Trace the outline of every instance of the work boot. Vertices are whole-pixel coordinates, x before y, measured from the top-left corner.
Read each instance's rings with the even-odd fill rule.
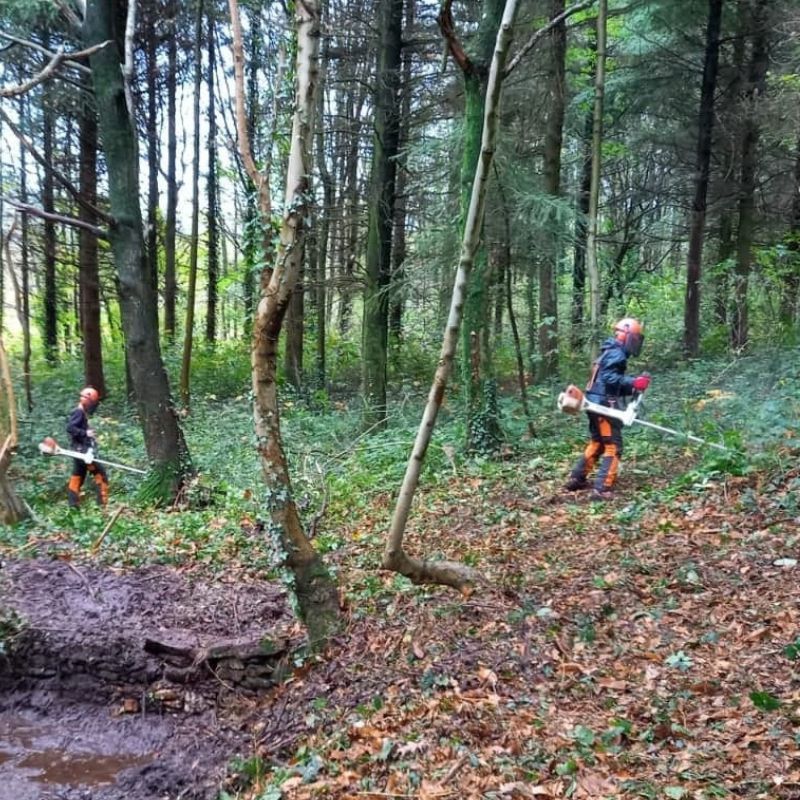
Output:
[[[589,484],[585,477],[575,476],[570,476],[570,477],[564,486],[564,490],[569,491],[580,491],[589,488]]]
[[[79,502],[79,494],[71,490],[67,491],[68,506],[71,508],[78,508],[80,503]]]
[[[591,501],[605,502],[613,500],[615,497],[613,490],[609,488],[595,488],[591,494]]]

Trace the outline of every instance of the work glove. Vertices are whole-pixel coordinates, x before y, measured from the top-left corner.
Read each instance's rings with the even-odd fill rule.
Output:
[[[642,392],[646,390],[649,386],[651,378],[649,374],[645,373],[634,378],[633,383],[633,389],[638,392]]]

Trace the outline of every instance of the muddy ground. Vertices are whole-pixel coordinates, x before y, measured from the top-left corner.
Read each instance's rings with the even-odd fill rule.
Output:
[[[0,580],[0,608],[13,609],[20,619],[20,631],[0,660],[0,800],[134,800],[214,798],[235,754],[247,755],[253,743],[242,724],[250,698],[269,690],[272,671],[289,647],[288,632],[294,621],[281,589],[268,583],[193,576],[164,566],[121,572],[57,560],[39,559],[4,563]]]

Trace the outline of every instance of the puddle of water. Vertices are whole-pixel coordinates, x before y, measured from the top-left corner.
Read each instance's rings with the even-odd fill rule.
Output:
[[[39,774],[31,777],[38,783],[74,786],[95,786],[113,783],[120,771],[147,763],[153,759],[147,756],[121,755],[108,756],[65,752],[57,749],[49,749],[28,754],[17,764],[20,769],[38,770]]]

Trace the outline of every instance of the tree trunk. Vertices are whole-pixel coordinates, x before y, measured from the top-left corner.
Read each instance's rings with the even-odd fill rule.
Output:
[[[147,107],[146,130],[148,176],[148,195],[146,225],[146,248],[149,273],[154,292],[158,292],[158,218],[159,196],[158,177],[159,165],[157,103],[157,80],[159,68],[157,61],[157,38],[155,14],[151,12],[146,22],[146,40],[145,45],[146,65]]]
[[[316,252],[317,260],[315,288],[315,302],[317,318],[316,327],[315,368],[315,378],[317,387],[323,389],[326,384],[326,341],[328,316],[327,311],[327,268],[331,221],[334,206],[335,186],[326,159],[324,132],[324,87],[327,70],[327,59],[324,54],[318,103],[318,120],[315,130],[315,135],[318,169],[323,192],[323,205],[320,210]]]
[[[15,397],[2,337],[0,334],[0,522],[7,525],[15,524],[28,516],[27,510],[17,494],[7,475],[14,449],[17,443],[17,427]]]
[[[296,285],[293,289],[285,322],[284,359],[284,371],[287,382],[298,392],[302,389],[303,377],[304,322],[305,312],[305,260],[301,266]],[[310,246],[307,255],[309,260],[316,255]]]
[[[362,387],[364,406],[363,422],[366,428],[387,425],[387,400],[386,389],[388,353],[389,299],[391,272],[392,232],[394,214],[396,165],[399,140],[399,94],[402,42],[403,0],[381,0],[377,11],[380,34],[377,69],[375,78],[373,154],[370,181],[362,338]]]
[[[205,339],[207,343],[213,346],[217,336],[217,286],[219,277],[218,190],[217,161],[217,134],[215,78],[215,28],[214,7],[213,3],[209,5],[207,38],[208,60],[207,78],[208,96],[208,133],[207,222],[208,238],[207,269],[207,301]]]
[[[597,20],[597,44],[593,122],[591,183],[589,195],[589,211],[587,221],[587,241],[586,266],[590,287],[589,309],[590,313],[590,331],[593,353],[597,352],[600,323],[600,282],[597,245],[603,129],[603,117],[605,82],[607,0],[599,0]]]
[[[479,26],[475,36],[474,53],[466,55],[455,36],[449,0],[439,14],[439,25],[447,41],[452,55],[461,68],[464,84],[463,150],[461,164],[461,228],[465,225],[470,201],[470,186],[475,174],[481,149],[485,96],[489,66],[503,11],[503,0],[484,0]],[[480,250],[475,259],[464,302],[464,326],[462,337],[465,356],[462,362],[462,374],[466,392],[466,450],[490,453],[498,449],[502,437],[498,416],[494,414],[487,396],[493,393],[491,361],[488,352],[477,366],[469,357],[473,336],[482,341],[485,326],[489,323],[489,275],[485,250]]]
[[[532,439],[537,436],[528,401],[525,364],[520,336],[513,304],[512,279],[512,258],[511,243],[512,239],[511,226],[511,216],[505,192],[495,162],[494,166],[497,179],[498,191],[503,222],[504,238],[503,246],[504,280],[503,290],[509,323],[514,344],[517,368],[517,375],[520,392],[521,405],[527,422],[528,432]]]
[[[55,365],[58,355],[58,311],[56,265],[56,234],[55,223],[51,220],[45,219],[43,226],[44,230],[43,249],[44,261],[43,335],[45,355],[49,364]],[[54,178],[51,166],[54,162],[53,153],[53,138],[54,118],[52,106],[52,84],[46,81],[42,97],[43,129],[43,155],[46,166],[43,171],[42,186],[42,206],[44,213],[55,214]],[[49,49],[50,45],[49,35],[45,34],[42,39],[44,48]]]
[[[703,245],[714,119],[714,99],[717,77],[722,10],[723,0],[709,0],[709,11],[706,35],[706,46],[700,105],[698,117],[698,133],[695,188],[692,210],[687,265],[687,280],[685,300],[684,333],[684,350],[689,357],[696,358],[699,354],[700,298],[700,286]]]
[[[544,191],[555,200],[560,196],[561,153],[566,102],[565,92],[566,56],[566,23],[563,19],[550,32],[551,43],[550,80],[548,111],[544,147]],[[546,226],[548,231],[549,245],[541,261],[539,273],[540,319],[539,330],[540,378],[548,378],[558,373],[558,321],[557,274],[561,242],[561,234],[556,212],[552,212]],[[551,19],[564,14],[565,0],[551,0]]]
[[[755,193],[760,131],[758,102],[764,91],[768,59],[766,17],[768,0],[756,0],[752,18],[746,29],[752,32],[753,40],[745,98],[744,131],[742,141],[739,216],[733,291],[734,305],[731,334],[733,348],[742,349],[747,345],[749,336],[748,321],[748,287],[752,256],[752,249],[755,227]],[[740,6],[745,13],[746,5]]]
[[[796,148],[792,209],[788,233],[786,239],[789,255],[781,289],[781,295],[780,318],[785,327],[791,328],[796,323],[798,298],[800,291],[800,137],[798,137]]]
[[[293,495],[285,452],[282,441],[277,386],[278,341],[288,306],[302,266],[309,198],[313,133],[314,99],[319,70],[320,12],[319,0],[307,0],[295,6],[296,42],[296,91],[283,218],[278,249],[265,267],[261,280],[262,292],[254,321],[251,360],[254,403],[254,423],[263,476],[267,487],[267,505],[271,520],[269,530],[276,538],[276,549],[283,553],[286,566],[291,570],[300,613],[307,626],[312,647],[323,643],[339,626],[338,590],[334,580],[304,534]],[[244,116],[244,84],[240,72],[236,84],[237,127],[240,152],[255,183],[258,179],[246,135],[241,135],[246,123]],[[232,22],[234,58],[239,59],[242,51],[241,30],[237,0],[228,0]],[[262,224],[268,227],[269,219],[262,219]],[[269,210],[262,205],[262,214]]]
[[[31,364],[30,297],[30,265],[29,261],[30,245],[30,230],[28,214],[21,214],[20,251],[20,290],[17,294],[17,310],[23,335],[23,374],[26,402],[26,407],[29,413],[33,410]],[[27,177],[27,150],[20,142],[20,199],[23,204],[27,204],[28,200]],[[25,130],[25,123],[29,118],[28,107],[24,96],[20,100],[20,115],[21,127]]]
[[[192,188],[192,208],[190,242],[189,273],[187,293],[184,338],[180,378],[180,394],[183,408],[188,410],[190,403],[191,364],[193,345],[196,290],[199,243],[199,206],[200,202],[199,189],[200,149],[200,98],[202,79],[202,22],[204,10],[204,0],[198,0],[195,23],[193,119],[194,128],[193,143]]]
[[[243,273],[245,313],[244,317],[243,334],[248,340],[251,336],[253,317],[257,301],[256,294],[256,277],[260,271],[258,266],[264,256],[263,249],[265,233],[262,229],[263,207],[259,215],[258,189],[248,169],[248,178],[245,184],[245,208],[243,222],[243,254],[245,263]],[[256,118],[259,113],[258,92],[258,74],[263,67],[262,60],[262,42],[261,15],[253,12],[250,16],[250,35],[248,52],[246,62],[242,54],[242,85],[246,80],[248,105],[246,109],[242,106],[242,113],[245,117],[245,126],[246,136],[254,154],[258,152],[256,137]],[[246,78],[244,74],[245,66],[247,71]]]
[[[591,188],[592,160],[593,112],[588,112],[585,117],[583,150],[575,227],[575,237],[571,310],[571,344],[574,351],[579,350],[585,340],[584,321],[584,314],[586,282],[586,273],[589,202]]]
[[[307,0],[295,7],[297,34],[296,69],[296,100],[286,185],[285,209],[279,245],[269,279],[261,297],[255,318],[252,355],[255,427],[264,478],[267,485],[272,525],[293,575],[301,615],[307,626],[311,643],[323,642],[339,625],[337,586],[318,555],[303,532],[293,495],[281,434],[276,378],[279,334],[291,295],[296,286],[302,263],[308,198],[315,87],[318,75],[318,56],[320,35],[320,9],[318,0]]]
[[[177,82],[177,40],[178,6],[177,0],[171,0],[168,9],[170,34],[167,38],[168,67],[166,76],[167,108],[167,200],[165,226],[164,320],[164,326],[167,339],[170,343],[174,342],[176,330],[176,306],[177,290],[176,267],[176,235],[178,192],[177,173],[177,113],[176,104]]]
[[[584,320],[588,226],[592,173],[594,109],[585,112],[583,138],[581,144],[582,151],[580,181],[577,200],[577,208],[574,237],[573,279],[571,307],[571,344],[573,351],[578,351],[585,340]],[[591,56],[589,78],[594,85],[596,73],[596,58],[597,44],[596,27],[592,26],[589,31]]]
[[[86,384],[94,387],[102,398],[107,395],[103,367],[98,250],[97,236],[82,227],[79,231],[79,318],[83,348],[84,374]],[[91,80],[88,76],[83,79],[85,96],[80,118],[80,192],[86,203],[79,205],[79,218],[92,225],[97,225],[97,216],[92,209],[97,206],[97,124],[96,111],[91,98]]]
[[[4,243],[2,233],[2,221],[4,217],[4,206],[2,193],[0,193],[0,336],[2,336],[5,320],[5,268]],[[0,141],[4,141],[3,121],[0,117]]]
[[[100,133],[103,142],[107,165],[110,203],[113,220],[109,236],[119,281],[120,304],[126,340],[126,350],[146,447],[154,468],[147,490],[154,500],[163,501],[175,496],[191,469],[189,455],[171,400],[168,381],[159,349],[157,317],[157,301],[147,269],[139,197],[139,184],[134,129],[126,102],[121,67],[118,33],[114,26],[120,12],[116,0],[88,0],[83,38],[88,46],[112,39],[118,45],[104,48],[90,57]]]
[[[360,119],[364,100],[364,91],[358,91],[356,97],[348,100],[349,108],[348,112],[344,161],[344,179],[341,183],[342,188],[340,206],[343,210],[340,227],[341,254],[338,260],[339,268],[339,310],[338,327],[342,336],[346,336],[350,329],[352,321],[355,267],[357,257],[359,216],[359,148],[361,123]]]
[[[395,207],[392,240],[392,256],[389,307],[390,351],[398,355],[403,333],[403,320],[405,308],[405,264],[407,252],[406,237],[407,207],[407,146],[409,141],[411,124],[412,66],[413,59],[411,49],[405,46],[402,52],[402,60],[400,94],[400,116],[398,126],[398,155],[396,159],[397,168],[395,182]],[[406,36],[410,35],[414,24],[415,10],[414,0],[406,0],[404,25]]]
[[[437,583],[465,590],[477,579],[474,572],[464,565],[452,562],[433,562],[410,557],[403,549],[403,536],[422,466],[444,396],[457,345],[467,282],[475,260],[484,218],[486,190],[493,159],[499,115],[499,103],[505,62],[511,44],[517,0],[508,0],[499,27],[487,84],[481,148],[475,172],[471,196],[463,232],[461,251],[449,313],[438,364],[394,511],[383,557],[383,567],[399,572],[417,583]]]

